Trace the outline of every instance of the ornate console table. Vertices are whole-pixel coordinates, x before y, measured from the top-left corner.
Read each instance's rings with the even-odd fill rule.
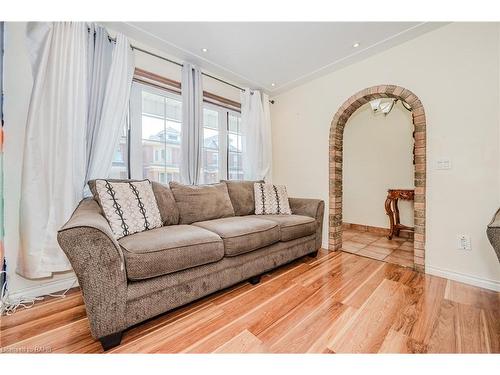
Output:
[[[387,239],[392,239],[393,235],[399,236],[400,230],[409,231],[413,231],[414,228],[403,225],[400,223],[400,219],[398,205],[398,200],[414,200],[414,190],[406,189],[389,189],[387,197],[385,203],[385,208],[386,212],[389,217],[390,221],[390,232]]]

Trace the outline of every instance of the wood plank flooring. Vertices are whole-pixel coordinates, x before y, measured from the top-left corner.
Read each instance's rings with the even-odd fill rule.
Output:
[[[110,353],[359,353],[500,353],[500,294],[437,277],[422,274],[400,266],[344,252],[328,252],[322,249],[317,258],[303,258],[266,274],[259,285],[242,283],[131,328],[124,333],[122,344]],[[10,316],[1,318],[0,345],[2,352],[27,352],[102,353],[101,345],[91,337],[81,294],[78,290],[71,293],[64,299],[55,299],[37,304],[32,309],[21,310]]]

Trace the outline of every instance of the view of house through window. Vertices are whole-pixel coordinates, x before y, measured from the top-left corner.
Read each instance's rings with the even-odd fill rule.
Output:
[[[241,156],[242,148],[242,139],[240,127],[240,113],[218,106],[205,103],[203,113],[203,146],[201,176],[201,182],[206,184],[211,183],[215,183],[222,179],[243,180],[243,173]]]
[[[217,183],[220,179],[220,168],[219,159],[221,142],[220,137],[222,133],[220,127],[221,118],[219,118],[222,114],[215,108],[204,108],[203,113],[203,145],[202,158],[201,179],[202,183]]]
[[[154,93],[144,90],[142,92],[142,110],[141,119],[142,141],[142,154],[143,158],[142,162],[143,178],[162,183],[167,183],[173,180],[177,181],[180,180],[180,151],[182,106],[181,99],[179,95],[168,93]]]
[[[228,112],[228,178],[230,180],[244,180],[243,172],[244,173],[242,165],[242,148],[241,121],[241,117],[239,113]]]
[[[129,166],[131,177],[137,179],[147,179],[165,184],[171,181],[180,181],[180,161],[182,106],[181,95],[139,83],[134,81],[132,88],[130,103],[130,165],[125,165],[125,171]],[[118,155],[114,155],[116,160]]]
[[[128,125],[123,131],[114,154],[110,177],[114,178],[125,179],[130,177],[134,179],[147,179],[165,184],[171,181],[180,181],[181,137],[182,115],[182,99],[180,94],[156,88],[137,82],[133,82],[130,100],[130,113]],[[222,179],[243,180],[242,159],[242,138],[240,126],[240,113],[205,102],[203,110],[203,138],[201,176],[200,183],[206,184],[215,183]]]
[[[128,131],[128,123],[123,129],[122,133],[120,136],[118,144],[116,148],[113,156],[112,165],[109,177],[116,179],[126,179],[129,177],[128,166],[128,139],[127,135]]]

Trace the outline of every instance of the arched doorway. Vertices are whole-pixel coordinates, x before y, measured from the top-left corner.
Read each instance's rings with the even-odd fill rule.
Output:
[[[342,246],[342,203],[343,143],[344,128],[350,116],[363,105],[374,99],[383,98],[394,98],[405,102],[411,107],[414,128],[415,150],[414,179],[415,187],[414,210],[414,263],[417,270],[424,271],[425,263],[425,198],[426,176],[426,120],[424,108],[418,97],[410,91],[402,87],[394,85],[378,85],[360,91],[346,100],[336,113],[331,123],[329,143],[329,250],[339,250]]]

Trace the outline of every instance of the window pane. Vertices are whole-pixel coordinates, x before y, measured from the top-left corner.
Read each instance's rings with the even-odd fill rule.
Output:
[[[229,123],[228,128],[230,132],[239,133],[240,133],[240,117],[238,117],[232,114],[230,114],[229,117]]]
[[[161,118],[164,118],[165,112],[164,97],[156,94],[144,91],[142,93],[142,113],[147,114]]]
[[[128,150],[127,135],[126,128],[124,128],[124,131],[120,137],[119,141],[114,153],[112,163],[111,169],[109,174],[109,178],[122,179],[128,179]]]
[[[181,101],[169,98],[166,98],[166,118],[174,121],[180,123],[182,118],[182,105]]]
[[[208,108],[204,108],[203,113],[203,146],[202,159],[201,178],[201,182],[205,184],[215,183],[219,181],[220,177],[219,142],[219,112]]]
[[[205,149],[203,155],[202,183],[208,184],[215,183],[219,181],[219,169],[218,171],[219,163],[219,156],[218,152],[209,149]]]
[[[208,128],[204,128],[203,137],[204,135],[204,147],[207,149],[211,149],[218,150],[219,146],[219,131]]]
[[[241,124],[241,119],[239,115],[234,113],[229,113],[228,120],[228,133],[227,137],[228,153],[228,159],[227,163],[228,167],[228,179],[233,180],[243,180],[244,176],[242,162],[242,153],[243,149],[242,145]]]
[[[164,129],[165,122],[163,118],[152,117],[143,113],[142,118],[142,139],[147,139],[161,141],[161,135]]]
[[[242,160],[241,153],[229,152],[228,163],[228,178],[231,180],[243,180],[244,175],[243,177]]]
[[[219,114],[217,111],[204,108],[203,113],[203,126],[207,128],[218,129],[218,123],[219,117],[218,119]]]
[[[240,135],[229,133],[228,136],[228,151],[238,152],[242,152],[242,144],[241,135]]]
[[[165,184],[171,181],[180,181],[180,157],[181,127],[182,105],[180,96],[174,98],[169,94],[162,95],[149,92],[144,88],[142,92],[142,140],[143,178],[145,178]]]

